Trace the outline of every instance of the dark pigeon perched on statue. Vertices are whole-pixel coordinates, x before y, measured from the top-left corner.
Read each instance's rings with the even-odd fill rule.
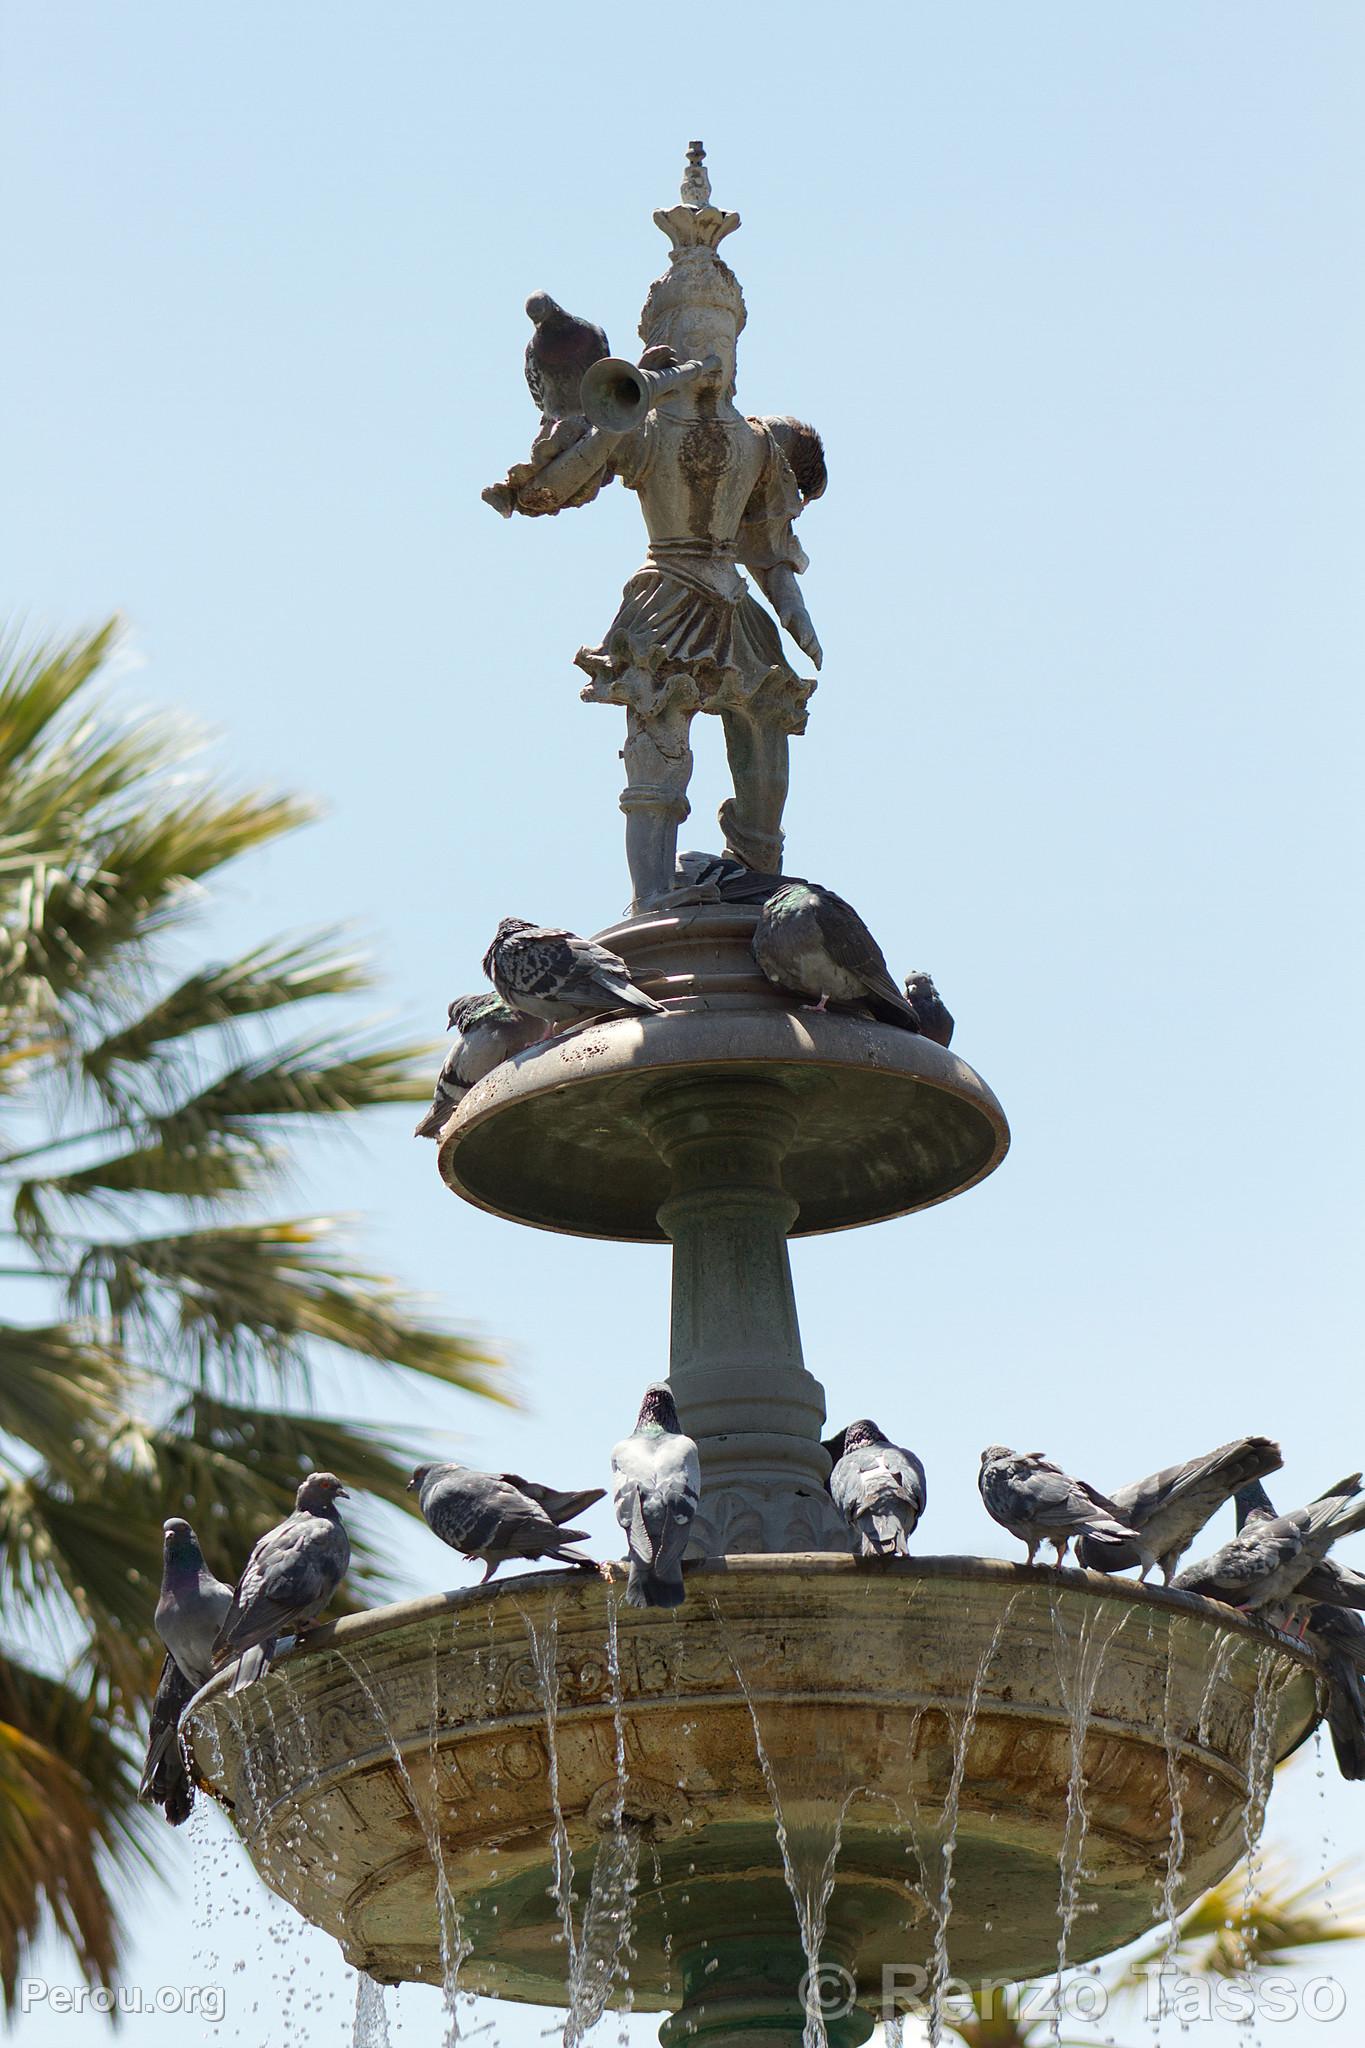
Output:
[[[611,1460],[615,1514],[627,1537],[629,1572],[625,1600],[630,1606],[673,1607],[683,1604],[685,1593],[681,1565],[700,1498],[700,1464],[696,1443],[683,1433],[670,1387],[660,1381],[647,1388],[633,1434],[616,1445]]]
[[[1019,1454],[999,1444],[982,1451],[978,1483],[982,1499],[991,1518],[1027,1545],[1027,1562],[1032,1565],[1037,1549],[1045,1542],[1055,1546],[1057,1565],[1062,1565],[1070,1538],[1085,1533],[1099,1543],[1118,1543],[1135,1538],[1136,1532],[1124,1522],[1113,1502],[1083,1481],[1071,1477],[1039,1453]]]
[[[163,1529],[163,1576],[153,1624],[167,1649],[152,1709],[147,1756],[138,1792],[139,1799],[160,1806],[171,1825],[181,1825],[192,1809],[194,1794],[179,1736],[180,1719],[192,1696],[213,1675],[213,1643],[232,1602],[232,1590],[209,1571],[193,1528],[181,1517],[167,1519]]]
[[[761,904],[777,889],[792,881],[793,877],[751,870],[732,855],[687,851],[678,856],[675,872],[675,886],[658,899],[655,908],[680,908],[703,903]]]
[[[494,992],[463,995],[448,1006],[448,1027],[455,1035],[437,1079],[431,1106],[415,1126],[414,1136],[436,1138],[470,1087],[511,1056],[544,1038],[544,1023],[513,1010]]]
[[[503,918],[482,965],[503,1001],[521,1013],[558,1025],[626,1008],[662,1014],[663,1006],[634,985],[625,961],[609,950],[564,928],[538,927],[520,919]]]
[[[1163,1470],[1113,1492],[1111,1499],[1121,1518],[1138,1531],[1137,1541],[1117,1545],[1090,1542],[1083,1534],[1076,1546],[1077,1561],[1086,1567],[1111,1574],[1140,1564],[1142,1580],[1158,1564],[1168,1585],[1181,1557],[1218,1508],[1239,1490],[1282,1467],[1280,1446],[1264,1436],[1248,1436],[1227,1444],[1206,1455]]]
[[[588,1540],[587,1532],[562,1526],[604,1497],[604,1488],[567,1492],[541,1487],[512,1473],[488,1474],[452,1462],[418,1465],[407,1486],[417,1493],[421,1512],[431,1530],[453,1550],[485,1563],[484,1584],[508,1561],[546,1558],[594,1570],[593,1561],[563,1547]]]
[[[600,326],[566,312],[547,292],[534,292],[527,300],[525,309],[535,328],[525,352],[525,373],[530,394],[547,426],[560,419],[583,413],[580,390],[585,371],[610,353],[606,334]]]
[[[1337,1538],[1365,1526],[1365,1501],[1361,1492],[1361,1475],[1355,1472],[1303,1509],[1276,1516],[1262,1488],[1246,1489],[1247,1499],[1239,1501],[1241,1527],[1238,1536],[1211,1556],[1181,1571],[1172,1582],[1176,1590],[1190,1591],[1249,1612],[1272,1607],[1291,1599]]]
[[[229,1692],[236,1693],[267,1672],[280,1636],[301,1634],[325,1608],[344,1578],[350,1562],[350,1543],[335,1502],[348,1496],[340,1481],[331,1473],[310,1473],[299,1486],[292,1514],[261,1537],[252,1550],[214,1645],[214,1666],[221,1666],[235,1656],[240,1660]]]
[[[930,975],[924,971],[915,971],[905,981],[906,998],[918,1021],[922,1034],[946,1048],[951,1044],[955,1020],[943,1002]]]
[[[923,1465],[914,1453],[893,1445],[873,1421],[861,1418],[842,1431],[842,1452],[830,1475],[828,1491],[858,1540],[860,1556],[908,1555],[908,1541],[915,1531],[926,1504],[927,1488]]]
[[[922,1027],[910,1003],[892,981],[883,954],[867,927],[849,903],[818,884],[789,879],[765,901],[753,942],[753,954],[761,970],[777,987],[807,998],[815,1009],[823,1011],[829,1003],[867,1003],[878,1017],[918,1033]]]

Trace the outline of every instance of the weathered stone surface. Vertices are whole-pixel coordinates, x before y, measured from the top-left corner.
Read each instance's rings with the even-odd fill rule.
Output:
[[[527,1625],[553,1643],[560,1797],[582,1907],[597,1837],[617,1802],[645,1830],[631,1982],[636,2009],[673,2009],[737,1943],[787,1958],[796,1928],[754,1729],[758,1725],[793,1841],[821,1844],[841,1806],[845,1819],[825,1951],[853,1972],[865,2003],[877,2001],[884,1963],[924,1964],[932,1941],[927,1900],[938,1888],[937,1834],[969,1691],[998,1629],[962,1774],[950,1954],[959,1974],[1034,1975],[1056,1957],[1058,1872],[1072,1746],[1067,1701],[1080,1631],[1105,1648],[1083,1749],[1089,1822],[1073,1959],[1106,1953],[1155,1923],[1169,1836],[1168,1763],[1179,1775],[1187,1853],[1177,1895],[1187,1902],[1239,1858],[1256,1688],[1276,1704],[1275,1756],[1300,1742],[1317,1717],[1311,1655],[1207,1601],[1089,1575],[957,1557],[865,1564],[824,1556],[717,1559],[689,1572],[687,1605],[673,1613],[628,1611],[601,1581],[561,1572],[435,1597],[341,1622],[234,1701],[216,1679],[188,1717],[195,1758],[265,1879],[379,1978],[440,1979],[434,1871],[427,1835],[435,1829],[470,1954],[463,1982],[497,1996],[562,2004],[565,1960],[550,1882],[552,1809],[546,1717]],[[611,1677],[609,1602],[619,1642],[620,1694]],[[617,1715],[625,1738],[625,1785],[615,1771]]]

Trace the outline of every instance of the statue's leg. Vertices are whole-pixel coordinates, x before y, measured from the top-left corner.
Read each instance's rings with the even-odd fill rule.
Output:
[[[790,707],[779,702],[751,702],[743,706],[721,709],[727,754],[735,795],[720,806],[719,820],[725,835],[726,850],[757,873],[781,872],[784,840],[781,821],[789,784],[788,741],[792,723]]]
[[[646,715],[628,703],[626,743],[622,754],[628,781],[619,801],[626,818],[626,849],[635,909],[647,908],[674,887],[678,828],[691,812],[687,792],[693,765],[689,728],[695,709],[695,693],[688,691],[662,694],[658,708]]]

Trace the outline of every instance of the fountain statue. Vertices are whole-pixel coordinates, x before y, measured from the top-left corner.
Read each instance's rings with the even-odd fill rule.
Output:
[[[853,2048],[889,2010],[924,2009],[936,2039],[948,1974],[1020,1980],[1098,1956],[1165,1922],[1255,1846],[1274,1764],[1317,1723],[1319,1678],[1312,1652],[1215,1602],[1093,1572],[956,1557],[856,1558],[828,1491],[824,1391],[803,1360],[787,1239],[896,1217],[963,1193],[1001,1164],[1009,1130],[988,1085],[948,1047],[858,1005],[805,1009],[758,971],[752,948],[762,895],[780,873],[788,738],[803,729],[810,691],[738,568],[749,569],[797,648],[818,667],[821,653],[794,579],[806,565],[792,522],[825,482],[815,430],[787,418],[745,419],[732,403],[743,296],[718,247],[739,219],[713,206],[700,143],[691,145],[680,203],[656,215],[672,254],[645,301],[639,366],[603,354],[605,336],[539,297],[530,306],[561,352],[531,361],[543,419],[529,458],[484,495],[509,517],[588,503],[613,475],[640,496],[650,547],[602,644],[579,654],[590,700],[624,706],[630,913],[597,935],[662,1009],[597,1017],[518,1050],[469,1089],[440,1130],[440,1174],[463,1200],[542,1229],[673,1245],[670,1385],[701,1456],[702,1490],[681,1609],[627,1608],[619,1577],[553,1570],[379,1609],[325,1627],[235,1697],[220,1676],[199,1693],[186,1722],[200,1779],[227,1807],[260,1874],[379,1983],[416,1980],[568,2009],[570,2044],[610,2005],[666,2013],[661,2040]],[[735,792],[721,812],[728,863],[676,864],[696,711],[721,717]]]

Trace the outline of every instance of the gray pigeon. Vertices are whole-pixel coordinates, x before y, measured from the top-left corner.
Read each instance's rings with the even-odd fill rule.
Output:
[[[495,992],[464,995],[448,1005],[448,1028],[456,1033],[438,1076],[431,1106],[416,1125],[413,1135],[437,1139],[447,1120],[471,1087],[505,1060],[544,1038],[546,1028],[537,1020],[513,1010]]]
[[[696,1443],[682,1432],[671,1389],[662,1381],[647,1387],[633,1434],[616,1445],[611,1457],[615,1516],[627,1535],[629,1571],[625,1600],[629,1606],[672,1608],[685,1600],[681,1563],[700,1498],[700,1463]]]
[[[921,1033],[946,1048],[951,1044],[955,1021],[938,992],[931,976],[926,971],[914,971],[905,981],[906,998],[915,1014]]]
[[[1030,1566],[1041,1543],[1055,1545],[1057,1565],[1062,1565],[1070,1538],[1085,1533],[1106,1544],[1136,1539],[1136,1531],[1127,1525],[1114,1503],[1084,1482],[1067,1475],[1041,1453],[1019,1454],[1002,1445],[991,1445],[982,1452],[978,1483],[984,1506],[997,1523],[1026,1544]]]
[[[268,1671],[280,1635],[301,1635],[325,1608],[343,1580],[350,1562],[350,1543],[335,1502],[348,1496],[340,1481],[328,1472],[309,1473],[297,1490],[294,1512],[256,1541],[213,1646],[215,1667],[235,1656],[240,1660],[229,1692],[235,1694]]]
[[[138,1792],[139,1800],[160,1806],[171,1825],[181,1825],[192,1809],[194,1793],[179,1737],[180,1719],[192,1696],[212,1676],[214,1638],[232,1602],[232,1589],[214,1577],[205,1562],[196,1534],[186,1520],[174,1516],[163,1524],[163,1576],[153,1624],[167,1649],[151,1713],[148,1750]]]
[[[1174,1589],[1193,1592],[1251,1613],[1287,1602],[1337,1538],[1365,1526],[1365,1504],[1359,1472],[1348,1477],[1304,1508],[1276,1517],[1260,1488],[1239,1503],[1241,1528],[1237,1537],[1209,1557],[1179,1573],[1172,1582]]]
[[[877,1016],[917,1033],[921,1027],[913,1007],[892,981],[883,954],[863,921],[847,902],[819,885],[795,879],[784,883],[765,902],[753,940],[753,955],[765,976],[781,989],[809,998],[814,1009],[824,1011],[830,1002],[868,1004]]]
[[[1076,1561],[1088,1568],[1111,1574],[1140,1564],[1142,1580],[1158,1564],[1169,1586],[1180,1558],[1217,1509],[1234,1493],[1282,1467],[1281,1447],[1264,1436],[1248,1436],[1225,1445],[1206,1455],[1163,1470],[1113,1492],[1111,1498],[1119,1517],[1139,1532],[1136,1543],[1096,1543],[1082,1535],[1076,1546]]]
[[[485,1562],[484,1584],[509,1560],[549,1558],[594,1570],[593,1561],[564,1548],[565,1544],[589,1540],[586,1532],[562,1526],[605,1496],[603,1488],[564,1493],[535,1485],[515,1474],[488,1474],[451,1462],[417,1466],[407,1488],[417,1492],[422,1515],[433,1532],[454,1550]]]
[[[562,928],[541,928],[519,919],[503,918],[482,965],[502,999],[516,1011],[557,1025],[625,1008],[662,1014],[663,1006],[633,984],[626,962],[606,948]]]
[[[762,904],[776,890],[795,878],[751,870],[733,855],[685,851],[676,860],[674,886],[657,900],[657,908],[680,908],[703,903]]]
[[[1308,1612],[1305,1637],[1325,1663],[1328,1686],[1327,1723],[1340,1773],[1348,1781],[1365,1780],[1365,1687],[1361,1686],[1365,1667],[1365,1625],[1357,1614],[1331,1604],[1316,1604]]]
[[[534,292],[526,301],[525,311],[534,324],[534,332],[525,352],[525,375],[531,395],[547,427],[557,420],[584,412],[580,394],[583,375],[596,362],[611,353],[605,332],[599,325],[567,313],[547,292]]]
[[[927,1491],[924,1467],[916,1455],[891,1443],[874,1421],[861,1418],[843,1431],[843,1450],[829,1477],[829,1492],[857,1538],[861,1556],[908,1555],[908,1545],[926,1505]]]

